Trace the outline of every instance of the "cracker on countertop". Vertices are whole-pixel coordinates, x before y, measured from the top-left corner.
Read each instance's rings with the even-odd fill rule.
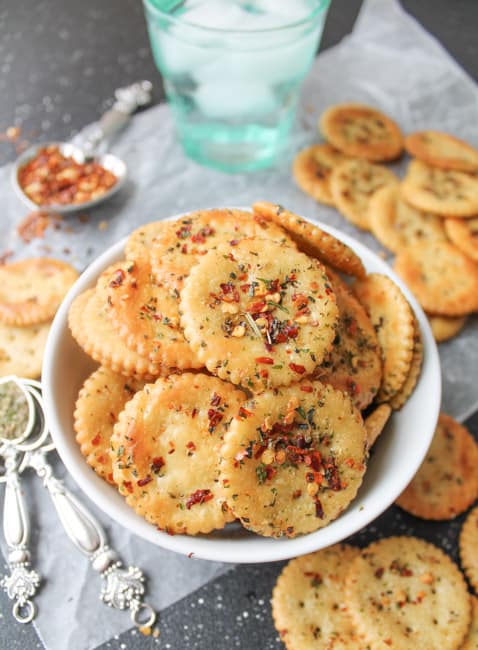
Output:
[[[449,169],[466,172],[474,172],[478,171],[478,151],[465,142],[449,134],[436,131],[429,130],[427,131],[416,132],[406,136],[404,144],[407,151],[412,157],[419,159],[432,166],[444,169]]]
[[[294,158],[292,170],[293,176],[297,185],[307,194],[319,202],[328,205],[335,205],[332,196],[330,189],[330,177],[333,167],[348,157],[327,143],[322,143],[310,146],[298,153]]]

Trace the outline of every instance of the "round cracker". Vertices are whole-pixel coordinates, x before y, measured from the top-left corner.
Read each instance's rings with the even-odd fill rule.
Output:
[[[246,403],[226,433],[221,451],[221,482],[223,493],[231,510],[246,528],[268,537],[293,537],[319,529],[340,515],[356,495],[366,468],[366,433],[360,413],[353,405],[349,397],[320,382],[304,380],[298,384],[264,392]]]
[[[406,201],[418,209],[446,217],[452,216],[459,217],[474,217],[478,212],[478,177],[468,175],[459,171],[439,169],[428,165],[419,160],[412,160],[408,167],[406,175],[401,184],[401,192]]]
[[[435,650],[439,648],[457,650],[464,641],[471,619],[471,603],[463,577],[455,563],[439,548],[418,538],[402,536],[386,538],[369,545],[351,564],[346,580],[346,601],[355,626],[373,650],[387,648],[420,648],[424,650]]]
[[[446,235],[442,219],[433,214],[418,210],[401,199],[398,185],[390,185],[381,188],[374,193],[370,200],[368,216],[372,232],[382,245],[394,253],[398,253],[406,246],[425,240],[429,241],[446,240]]]
[[[125,246],[125,255],[127,260],[134,261],[146,262],[150,260],[150,255],[151,249],[156,238],[160,236],[170,228],[170,221],[155,221],[143,225],[134,230],[128,237]]]
[[[459,548],[461,564],[469,581],[476,593],[478,593],[478,557],[476,550],[478,547],[478,505],[470,511],[464,522],[460,533],[459,542]]]
[[[42,368],[43,354],[50,327],[50,322],[29,326],[17,327],[0,324],[0,376],[11,375],[17,375],[21,377],[36,379],[40,377]]]
[[[439,520],[448,520],[465,511],[478,497],[478,474],[476,470],[478,463],[478,445],[467,429],[448,415],[441,412],[431,445],[423,462],[415,476],[396,502],[401,508],[414,515],[424,519]]]
[[[323,382],[331,385],[335,388],[348,393],[355,405],[361,410],[365,409],[373,400],[377,393],[382,380],[382,365],[380,348],[375,330],[364,308],[353,294],[347,285],[335,274],[327,271],[336,297],[339,313],[339,319],[332,348],[325,361],[316,369],[314,376]]]
[[[229,243],[234,246],[238,241],[248,237],[257,237],[292,244],[283,230],[273,223],[255,217],[249,212],[231,209],[210,209],[191,213],[174,222],[170,222],[167,229],[154,242],[151,251],[151,263],[153,273],[159,282],[164,283],[172,289],[180,291],[183,287],[185,279],[202,256],[219,245]]]
[[[369,212],[370,200],[373,194],[384,186],[398,184],[398,178],[387,168],[381,165],[373,164],[363,160],[347,160],[333,168],[330,180],[330,186],[333,198],[338,209],[346,219],[356,226],[364,230],[370,230]]]
[[[365,277],[365,269],[361,260],[351,248],[332,235],[279,205],[266,202],[258,202],[253,205],[253,211],[262,218],[273,221],[284,228],[301,251],[346,274],[361,277]]]
[[[196,359],[179,326],[179,296],[177,291],[173,291],[154,281],[149,263],[126,261],[112,266],[102,274],[101,286],[106,298],[108,317],[128,347],[142,357],[148,358],[152,363],[179,368],[199,368],[203,365]]]
[[[433,131],[429,130],[409,134],[405,139],[404,144],[405,148],[410,155],[432,166],[444,169],[449,169],[466,172],[474,172],[478,171],[478,151],[462,140],[443,132]]]
[[[471,597],[472,605],[472,619],[471,623],[470,628],[467,634],[464,645],[462,646],[461,650],[478,650],[478,599],[475,595]]]
[[[201,374],[187,373],[158,380],[137,393],[120,415],[111,440],[111,453],[114,479],[129,505],[152,524],[171,533],[198,534],[221,528],[233,518],[220,494],[218,481],[220,444],[232,418],[238,411],[244,400],[244,394],[232,386],[216,378]]]
[[[391,405],[384,403],[379,405],[365,418],[364,423],[367,433],[368,445],[370,449],[372,447],[383,430],[390,417],[392,410]]]
[[[365,308],[377,333],[378,340],[382,350],[383,366],[382,382],[377,397],[378,401],[387,401],[402,388],[410,370],[414,346],[414,316],[408,302],[397,285],[387,276],[374,273],[353,284],[352,288],[359,301]]]
[[[268,240],[243,240],[234,246],[223,245],[203,256],[186,279],[180,302],[181,322],[186,337],[198,358],[213,373],[224,379],[256,390],[271,386],[286,385],[312,372],[333,344],[338,313],[334,294],[322,265],[302,253],[283,244]]]
[[[327,143],[313,145],[299,152],[294,158],[292,170],[294,178],[299,188],[319,202],[328,205],[335,205],[332,196],[329,183],[330,179],[330,175],[333,167],[347,158],[345,155]]]
[[[134,376],[147,380],[153,379],[164,373],[168,374],[174,370],[150,362],[147,358],[142,357],[132,350],[119,338],[108,317],[106,304],[104,300],[95,289],[89,289],[76,297],[70,307],[68,318],[69,327],[73,337],[85,352],[101,365],[126,376]]]
[[[349,103],[332,106],[321,115],[319,122],[319,128],[326,140],[339,150],[350,156],[376,162],[394,160],[401,155],[403,147],[403,137],[399,127],[394,121],[378,110],[362,104]]]
[[[446,341],[457,335],[463,328],[467,320],[467,316],[459,317],[450,317],[427,314],[434,338],[438,343]]]
[[[464,220],[458,219],[445,219],[444,223],[445,227],[446,233],[452,242],[469,257],[476,262],[478,262],[478,218]]]
[[[422,242],[409,247],[400,252],[395,259],[394,270],[404,281],[423,307],[429,313],[450,316],[463,316],[478,309],[478,266],[450,242]]]
[[[75,405],[74,418],[74,428],[76,432],[76,439],[87,462],[99,476],[108,482],[114,484],[110,454],[111,437],[113,433],[113,428],[119,416],[125,405],[144,384],[132,378],[128,378],[107,368],[100,366],[86,379],[81,388]]]
[[[0,266],[0,322],[6,325],[25,326],[45,322],[52,319],[66,293],[78,277],[78,272],[70,265],[59,260],[48,258],[31,258]]]
[[[394,411],[401,409],[413,392],[417,383],[422,368],[424,351],[422,337],[420,327],[418,320],[414,317],[414,343],[411,363],[410,368],[404,383],[400,389],[391,397],[390,404]]]
[[[274,624],[288,650],[315,650],[328,648],[336,650],[355,649],[361,645],[344,603],[344,588],[345,576],[350,563],[359,553],[359,549],[343,544],[338,544],[316,552],[291,560],[282,571],[273,590],[271,603]]]

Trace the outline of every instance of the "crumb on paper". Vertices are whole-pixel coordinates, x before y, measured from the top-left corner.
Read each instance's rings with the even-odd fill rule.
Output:
[[[80,214],[78,217],[78,221],[79,219],[80,223],[85,224],[89,222],[89,216],[86,214]]]
[[[156,626],[153,630],[152,635],[155,639],[159,638],[160,634],[160,629],[157,627]]]
[[[140,627],[139,630],[144,636],[150,636],[152,632],[152,628],[149,626],[142,626],[144,627]]]
[[[10,258],[14,255],[14,252],[11,250],[7,250],[0,254],[0,265],[5,265]]]
[[[101,220],[98,225],[98,229],[101,231],[105,231],[108,227],[108,221],[104,220]]]
[[[60,215],[39,210],[29,213],[18,225],[16,230],[23,242],[28,243],[37,238],[44,238],[46,229],[51,225],[56,228],[59,228],[62,218]]]

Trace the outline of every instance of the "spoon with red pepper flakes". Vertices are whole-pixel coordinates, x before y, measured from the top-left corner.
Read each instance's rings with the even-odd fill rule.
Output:
[[[12,170],[11,179],[13,187],[18,197],[31,209],[35,210],[43,206],[54,212],[67,213],[92,207],[116,194],[124,185],[127,175],[127,165],[117,156],[110,153],[100,153],[100,146],[108,139],[124,127],[134,111],[150,102],[152,86],[149,81],[143,81],[115,91],[116,102],[111,109],[107,111],[93,127],[87,127],[75,137],[75,142],[52,142],[34,146],[25,151],[17,160]]]

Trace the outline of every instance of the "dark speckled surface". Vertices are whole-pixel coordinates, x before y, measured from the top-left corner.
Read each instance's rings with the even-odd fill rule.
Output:
[[[94,120],[106,106],[115,88],[140,78],[149,78],[156,84],[155,100],[159,102],[162,96],[159,76],[154,67],[148,46],[140,0],[49,0],[37,1],[3,0],[0,4],[0,132],[15,124],[21,125],[25,135],[33,139],[66,138],[84,125]],[[269,650],[281,648],[270,617],[270,596],[273,585],[283,563],[238,567],[162,612],[160,620],[161,636],[157,639],[144,637],[135,630],[129,631],[103,645],[101,649],[136,650],[154,648],[173,650],[221,650],[237,648],[245,650]],[[478,2],[472,0],[404,0],[403,5],[434,34],[476,80],[478,73],[478,41],[475,34],[478,21]],[[407,533],[425,537],[441,546],[456,559],[456,542],[463,516],[450,523],[425,523],[392,507],[371,525],[355,536],[352,541],[361,545],[383,535]],[[28,650],[42,647],[33,628],[15,624],[10,615],[10,602],[0,591],[0,650]],[[333,0],[321,48],[330,47],[351,30],[361,0]],[[0,164],[13,159],[16,153],[10,144],[0,142]],[[476,437],[478,433],[478,415],[467,422]],[[53,612],[52,625],[61,613]]]

